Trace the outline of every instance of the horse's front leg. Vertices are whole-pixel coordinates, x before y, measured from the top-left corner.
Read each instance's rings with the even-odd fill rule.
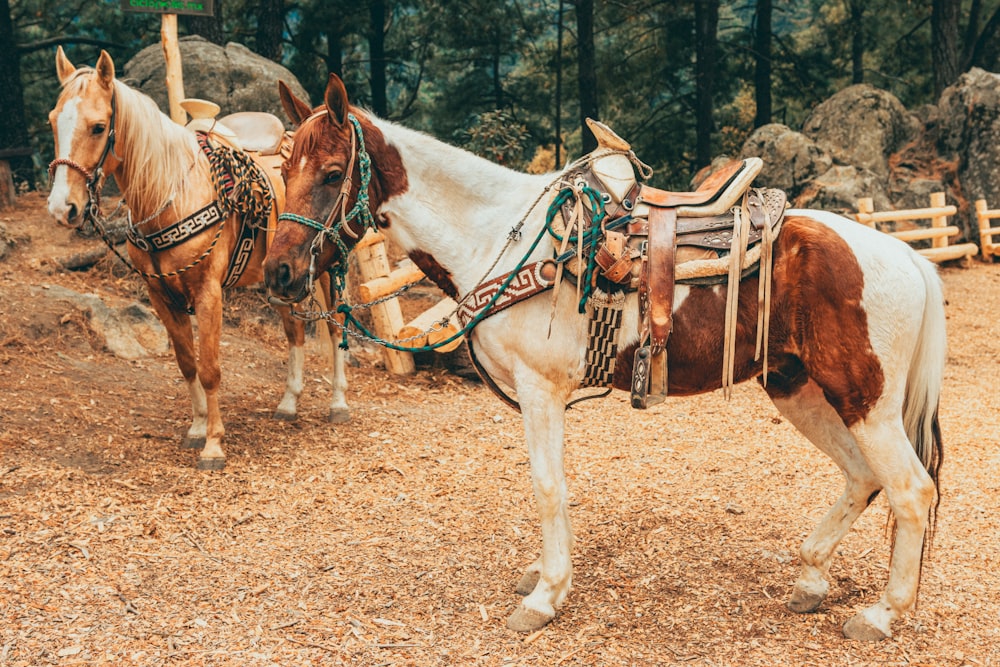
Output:
[[[198,323],[198,378],[203,389],[206,412],[206,425],[205,444],[199,456],[198,469],[207,470],[221,470],[225,464],[225,457],[222,447],[225,432],[218,400],[218,392],[221,380],[220,346],[222,323],[222,288],[217,282],[204,282],[195,300],[195,310]]]
[[[205,393],[198,376],[197,357],[195,349],[194,334],[190,316],[185,312],[170,307],[168,298],[161,294],[158,283],[147,283],[151,305],[166,329],[173,346],[176,361],[189,392],[192,404],[192,422],[180,445],[185,448],[200,449],[205,445],[207,429],[207,407]]]
[[[518,394],[522,410],[530,462],[533,488],[541,520],[542,550],[540,558],[529,567],[518,586],[518,593],[530,591],[506,623],[510,629],[525,632],[537,630],[552,620],[570,590],[572,578],[571,552],[573,541],[568,511],[567,487],[565,478],[563,457],[564,445],[565,403],[560,392],[535,384],[526,392],[520,384]]]
[[[274,413],[274,418],[290,421],[297,419],[297,401],[303,389],[304,345],[304,324],[302,320],[292,317],[290,308],[284,306],[276,307],[281,317],[283,327],[288,346],[288,359],[285,391]]]
[[[327,319],[325,329],[320,325],[321,339],[325,353],[330,355],[332,374],[330,380],[332,388],[332,394],[329,411],[329,422],[334,423],[347,423],[350,419],[350,413],[346,398],[347,383],[345,369],[345,363],[346,351],[340,347],[340,333],[344,323],[344,315],[337,315],[337,322]],[[323,309],[328,312],[335,310],[338,302],[338,294],[332,285],[331,275],[327,273],[320,278],[318,292],[323,298]]]

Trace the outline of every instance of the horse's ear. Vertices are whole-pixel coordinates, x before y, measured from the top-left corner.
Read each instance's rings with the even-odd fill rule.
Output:
[[[58,79],[61,85],[64,85],[76,71],[76,67],[72,64],[66,56],[61,45],[57,47],[56,60],[56,69]]]
[[[115,67],[111,56],[104,50],[102,50],[95,68],[98,75],[98,78],[104,87],[111,89],[115,78]]]
[[[347,116],[349,105],[346,89],[341,79],[334,73],[330,73],[324,97],[324,101],[327,107],[330,118],[336,125],[343,125],[347,120]]]
[[[278,80],[279,95],[282,106],[286,114],[293,125],[297,127],[307,118],[311,115],[311,107],[295,95],[287,84],[283,80]]]

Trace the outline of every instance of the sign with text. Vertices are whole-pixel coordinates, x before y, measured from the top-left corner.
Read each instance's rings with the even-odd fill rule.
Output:
[[[121,10],[127,12],[142,12],[166,14],[178,14],[212,16],[214,12],[214,0],[121,0]]]

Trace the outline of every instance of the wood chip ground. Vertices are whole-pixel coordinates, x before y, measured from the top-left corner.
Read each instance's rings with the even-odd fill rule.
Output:
[[[16,242],[0,266],[0,665],[540,665],[922,665],[927,666],[1000,665],[1000,393],[1000,264],[974,263],[970,268],[944,267],[950,348],[940,415],[946,448],[938,532],[924,569],[918,608],[896,624],[894,638],[875,644],[845,641],[839,628],[856,610],[873,602],[885,584],[889,545],[884,498],[867,511],[837,551],[830,596],[817,614],[795,615],[783,607],[798,569],[797,548],[842,490],[839,471],[785,422],[756,385],[740,385],[729,402],[718,393],[669,401],[646,412],[631,410],[624,393],[578,405],[568,415],[566,458],[575,535],[573,592],[553,624],[532,635],[513,634],[503,623],[519,601],[513,590],[523,568],[537,556],[540,540],[520,419],[479,384],[428,366],[409,378],[384,372],[376,351],[355,344],[350,379],[351,423],[333,426],[325,421],[328,393],[312,342],[299,421],[287,423],[270,419],[284,386],[284,350],[278,326],[253,291],[234,297],[226,308],[222,400],[227,430],[227,469],[209,474],[194,469],[195,452],[177,448],[189,418],[189,402],[172,356],[125,362],[97,348],[82,314],[37,296],[38,285],[57,284],[119,302],[142,296],[142,287],[110,262],[79,274],[59,269],[56,259],[94,246],[51,222],[38,195],[27,195],[0,219]]]

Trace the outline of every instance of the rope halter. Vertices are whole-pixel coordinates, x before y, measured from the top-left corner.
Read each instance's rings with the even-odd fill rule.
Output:
[[[311,249],[312,259],[310,263],[309,276],[310,289],[314,279],[316,258],[322,250],[324,239],[328,239],[335,244],[345,260],[350,250],[344,240],[345,235],[356,242],[365,231],[377,229],[370,205],[369,188],[371,180],[371,160],[366,148],[361,124],[355,116],[349,113],[347,117],[354,129],[351,135],[351,154],[339,192],[331,210],[323,223],[299,214],[284,212],[278,216],[278,221],[289,220],[302,224],[318,232],[312,243]],[[347,207],[352,185],[355,160],[358,164],[360,175],[359,191],[354,205],[348,212]],[[341,284],[347,271],[346,262],[340,261],[336,269],[336,276]],[[356,219],[360,223],[361,233],[352,228],[348,223]]]
[[[88,193],[88,201],[78,225],[65,225],[71,228],[79,228],[89,220],[94,221],[100,214],[100,196],[104,180],[103,166],[108,155],[114,152],[114,148],[116,137],[116,94],[113,88],[110,105],[111,109],[107,133],[107,140],[100,156],[94,168],[89,170],[70,158],[57,158],[50,162],[48,166],[49,181],[51,186],[55,171],[58,166],[63,165],[78,172],[84,176]]]

